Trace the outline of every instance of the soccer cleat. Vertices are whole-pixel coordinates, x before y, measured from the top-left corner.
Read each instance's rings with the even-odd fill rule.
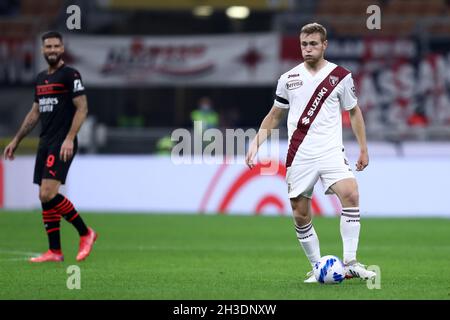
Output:
[[[49,249],[48,251],[44,253],[39,256],[30,258],[29,261],[34,263],[49,262],[60,262],[64,261],[64,257],[62,253],[58,253],[53,251]]]
[[[305,278],[304,283],[317,283],[317,280],[314,274],[314,271],[312,270],[310,271],[306,274],[306,280]]]
[[[88,257],[96,240],[98,235],[97,234],[92,228],[88,227],[88,234],[84,236],[81,236],[80,239],[79,251],[76,258],[77,261],[81,261]]]
[[[359,278],[363,280],[367,280],[372,279],[376,277],[376,273],[372,271],[367,270],[365,265],[362,264],[354,260],[350,262],[345,265],[345,278],[348,279],[355,278]]]

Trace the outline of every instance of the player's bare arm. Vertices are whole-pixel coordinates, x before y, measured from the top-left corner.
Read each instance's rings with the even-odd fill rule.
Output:
[[[85,95],[80,96],[76,97],[72,100],[76,109],[72,123],[71,127],[61,147],[60,154],[60,158],[65,162],[69,160],[73,156],[74,144],[74,140],[77,134],[88,114],[88,110],[87,99]]]
[[[277,128],[281,120],[287,112],[287,109],[280,108],[275,106],[273,106],[269,112],[263,120],[257,134],[251,143],[248,151],[246,157],[246,163],[251,170],[254,166],[253,160],[257,153],[259,146],[271,135],[271,130]]]
[[[40,116],[39,107],[38,103],[34,102],[31,109],[26,116],[19,130],[13,139],[6,147],[4,151],[4,158],[7,160],[14,160],[14,153],[23,138],[29,134],[34,128],[38,122]]]
[[[357,104],[354,108],[349,111],[352,129],[357,139],[360,149],[360,154],[358,160],[356,164],[356,170],[361,171],[368,166],[369,160],[367,144],[366,140],[365,125],[363,117],[361,110]]]

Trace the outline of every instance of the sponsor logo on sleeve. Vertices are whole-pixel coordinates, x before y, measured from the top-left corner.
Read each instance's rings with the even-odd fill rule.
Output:
[[[302,80],[291,80],[286,83],[286,89],[289,90],[293,90],[301,87],[303,84]]]
[[[85,89],[80,79],[75,79],[74,81],[73,92],[76,92],[81,91]]]

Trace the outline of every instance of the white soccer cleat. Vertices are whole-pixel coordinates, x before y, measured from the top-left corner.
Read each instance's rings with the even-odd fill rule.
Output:
[[[306,280],[305,278],[304,283],[316,283],[318,282],[314,274],[314,271],[312,270],[310,271],[306,274]]]
[[[376,273],[372,271],[367,270],[365,265],[362,264],[356,261],[352,261],[345,265],[345,273],[346,271],[345,278],[348,279],[355,278],[359,278],[363,280],[367,280],[372,279],[376,277]]]

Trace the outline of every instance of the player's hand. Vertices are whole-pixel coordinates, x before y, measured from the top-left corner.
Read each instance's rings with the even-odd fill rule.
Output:
[[[357,162],[356,165],[356,171],[362,171],[368,166],[369,160],[368,154],[365,150],[364,152],[361,152]]]
[[[4,150],[4,159],[7,160],[11,160],[11,161],[15,159],[14,153],[18,145],[16,141],[14,140],[8,144]]]
[[[61,147],[60,152],[60,159],[64,162],[66,162],[70,160],[73,155],[74,145],[73,140],[69,139],[65,139]]]
[[[246,161],[247,166],[251,169],[256,166],[255,165],[254,162],[253,162],[258,150],[257,149],[256,145],[252,143],[250,146],[250,148],[247,153],[245,161]]]

